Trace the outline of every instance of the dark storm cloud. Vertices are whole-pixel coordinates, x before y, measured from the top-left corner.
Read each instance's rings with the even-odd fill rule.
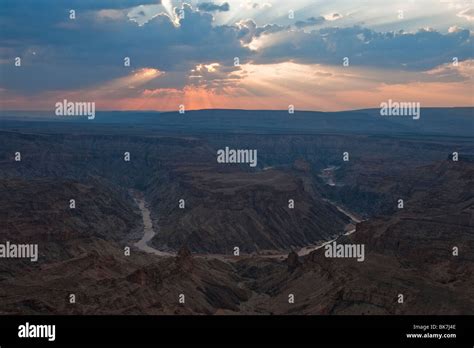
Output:
[[[230,10],[230,8],[229,3],[226,2],[221,5],[219,5],[209,2],[203,2],[205,3],[200,3],[197,5],[199,10],[201,11],[212,12],[218,11],[219,12],[225,12]]]
[[[194,11],[189,4],[183,4],[184,18],[177,27],[165,13],[157,16],[141,27],[129,20],[113,21],[98,21],[91,11],[85,16],[78,16],[76,20],[69,20],[67,12],[59,17],[44,13],[40,23],[44,24],[32,33],[29,26],[36,26],[39,20],[30,12],[32,22],[22,24],[19,17],[5,26],[5,35],[0,40],[0,59],[9,61],[0,65],[2,75],[0,84],[11,89],[20,89],[35,92],[54,85],[58,89],[72,89],[95,85],[110,79],[130,74],[132,69],[150,67],[165,71],[188,71],[199,63],[219,62],[223,65],[233,65],[233,60],[237,55],[243,63],[250,53],[248,48],[242,47],[236,27],[226,26],[212,26],[213,16],[204,12]],[[23,63],[21,70],[13,66],[13,61],[16,56],[22,57]],[[123,67],[123,57],[131,57],[131,68]],[[20,40],[18,34],[25,38]]]
[[[141,26],[124,16],[118,20],[103,20],[97,16],[98,10],[111,9],[122,9],[142,3],[159,3],[155,1],[69,1],[68,6],[56,1],[18,1],[3,0],[0,15],[1,28],[0,47],[0,88],[32,93],[50,89],[73,89],[99,85],[111,79],[128,75],[135,69],[146,67],[154,68],[167,72],[172,76],[185,76],[198,64],[220,63],[220,72],[233,65],[233,57],[239,57],[241,64],[252,61],[261,64],[291,60],[296,62],[341,65],[343,57],[349,57],[351,66],[360,66],[415,70],[427,70],[450,61],[456,56],[460,61],[474,57],[473,41],[468,30],[460,30],[445,34],[434,31],[421,30],[415,33],[389,32],[383,33],[360,27],[338,28],[324,28],[307,32],[293,26],[282,26],[274,24],[259,26],[252,20],[241,21],[234,25],[214,25],[211,13],[196,11],[187,4],[183,4],[184,17],[178,26],[163,12]],[[270,43],[254,51],[245,46],[256,38]],[[179,87],[186,83],[186,79],[175,81],[162,79],[169,82],[168,86]],[[77,18],[70,21],[68,10],[76,6]],[[21,69],[14,67],[13,63],[16,56],[23,58]],[[126,69],[123,65],[123,57],[131,57],[131,67]],[[319,18],[310,19],[304,23],[317,23]]]
[[[469,30],[460,30],[456,32],[443,34],[436,31],[420,30],[414,33],[394,32],[387,32],[383,33],[356,26],[347,28],[324,28],[307,33],[301,30],[297,31],[288,31],[275,34],[280,36],[276,43],[262,49],[254,59],[259,63],[291,60],[306,63],[320,63],[334,65],[341,65],[343,57],[349,57],[350,65],[408,70],[424,71],[452,61],[453,56],[461,60],[466,60],[474,57],[474,44]]]

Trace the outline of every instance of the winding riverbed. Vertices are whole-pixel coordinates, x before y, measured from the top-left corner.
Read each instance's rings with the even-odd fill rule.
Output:
[[[133,196],[139,208],[142,215],[143,223],[144,227],[143,232],[143,237],[139,241],[134,244],[134,246],[141,250],[145,252],[154,254],[160,256],[174,256],[175,253],[161,251],[155,248],[148,245],[148,243],[155,236],[155,232],[153,228],[153,224],[151,219],[150,212],[147,206],[143,195],[134,192]]]
[[[135,247],[144,252],[164,257],[176,256],[175,252],[162,251],[153,247],[148,244],[156,234],[153,225],[149,210],[144,197],[142,193],[133,191],[131,193],[141,213],[143,221],[143,235],[141,239],[134,244]],[[355,225],[362,221],[356,217],[356,216],[334,203],[328,200],[324,200],[328,203],[333,205],[341,212],[350,218],[352,222],[345,226],[345,233],[340,235],[350,235],[356,231]],[[313,251],[322,248],[327,244],[337,240],[340,236],[336,238],[317,245],[311,245],[303,247],[296,253],[300,256],[304,256],[307,255]],[[222,254],[210,254],[208,255],[196,255],[210,258],[229,259],[233,258],[232,255]],[[277,253],[279,254],[263,255],[258,255],[259,257],[270,258],[283,258],[287,256],[287,253]],[[258,256],[253,254],[252,254],[254,256]]]

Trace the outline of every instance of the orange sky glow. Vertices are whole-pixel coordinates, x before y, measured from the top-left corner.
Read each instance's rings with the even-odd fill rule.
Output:
[[[87,89],[67,91],[49,91],[32,96],[8,95],[2,100],[2,108],[6,110],[22,109],[27,110],[52,110],[56,102],[65,99],[72,101],[95,101],[97,110],[143,110],[174,111],[182,104],[188,110],[219,108],[220,109],[287,109],[290,104],[295,106],[296,110],[311,110],[332,111],[379,107],[380,103],[389,99],[420,102],[422,106],[474,106],[473,81],[474,59],[460,63],[457,67],[442,66],[427,72],[376,71],[376,69],[348,68],[330,66],[297,64],[290,62],[263,65],[245,64],[232,73],[222,74],[224,83],[209,84],[221,67],[217,64],[198,65],[193,72],[198,79],[209,74],[209,80],[186,84],[181,88],[150,88],[146,85],[165,76],[166,72],[151,68],[138,69],[130,74]],[[391,80],[391,85],[380,80]],[[446,75],[453,77],[446,81]],[[0,95],[7,93],[0,90]]]

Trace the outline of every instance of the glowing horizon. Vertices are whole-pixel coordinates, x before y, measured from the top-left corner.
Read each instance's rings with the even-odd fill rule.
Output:
[[[350,1],[338,0],[331,2],[320,1],[316,7],[310,0],[299,0],[291,4],[279,4],[269,1],[202,3],[193,0],[182,4],[175,1],[128,0],[111,8],[76,3],[75,17],[71,20],[68,9],[58,7],[27,24],[20,21],[25,11],[44,10],[46,5],[34,3],[29,9],[17,8],[13,1],[0,16],[5,25],[5,34],[0,40],[0,110],[53,110],[56,102],[63,99],[95,102],[98,110],[141,110],[172,111],[184,104],[186,110],[213,109],[248,109],[284,110],[293,104],[296,110],[335,111],[375,108],[388,99],[420,102],[423,107],[438,107],[473,106],[474,47],[472,25],[474,21],[472,6],[465,0],[405,2],[399,1],[383,6],[372,0],[357,5]]]

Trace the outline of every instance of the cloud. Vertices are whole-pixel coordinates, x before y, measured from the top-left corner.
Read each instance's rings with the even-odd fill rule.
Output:
[[[245,75],[241,70],[241,66],[224,66],[218,63],[212,63],[208,64],[198,64],[195,68],[191,69],[187,85],[203,87],[216,92],[228,87],[236,87],[240,79],[242,79]]]
[[[0,61],[7,62],[0,65],[1,73],[0,87],[6,86],[10,89],[19,90],[25,93],[33,93],[46,89],[75,89],[124,76],[129,73],[130,69],[153,68],[168,72],[177,72],[169,75],[181,78],[180,82],[168,80],[173,87],[183,87],[187,81],[180,72],[188,72],[198,64],[206,64],[216,61],[223,66],[233,65],[234,57],[238,57],[243,61],[249,57],[251,51],[240,43],[238,28],[231,26],[213,26],[212,15],[194,10],[190,5],[184,4],[182,8],[184,15],[177,26],[168,14],[160,13],[140,27],[125,16],[120,20],[97,21],[97,16],[102,10],[90,12],[90,16],[77,16],[76,20],[69,20],[66,12],[59,18],[46,12],[41,16],[36,16],[31,11],[21,15],[13,11],[17,17],[5,23],[0,40]],[[17,56],[22,58],[22,68],[14,68],[13,61]],[[58,29],[58,23],[71,22],[75,26]],[[20,25],[18,21],[24,17],[32,19],[27,25]],[[124,67],[124,57],[130,57],[131,64],[130,68]],[[38,26],[40,21],[43,25],[32,32],[31,28]],[[37,55],[30,54],[33,49]]]
[[[470,31],[465,29],[445,34],[432,30],[420,30],[414,33],[396,32],[379,32],[369,29],[355,26],[344,28],[322,28],[308,33],[301,30],[294,31],[282,31],[267,36],[263,39],[257,40],[257,45],[249,44],[249,46],[258,48],[253,60],[260,63],[269,62],[296,61],[304,63],[320,63],[340,66],[344,57],[349,57],[350,66],[366,66],[413,71],[421,71],[428,70],[445,63],[452,61],[452,57],[457,57],[461,61],[474,57],[474,44]]]
[[[337,20],[343,18],[343,16],[341,14],[337,13],[330,13],[332,14],[325,15],[324,18],[326,21],[332,21]]]
[[[253,40],[261,36],[279,32],[287,29],[290,27],[286,27],[274,24],[267,24],[263,26],[259,27],[253,20],[249,19],[239,21],[236,25],[238,31],[237,33],[238,37],[243,43],[247,45]]]
[[[453,57],[458,57],[459,62],[474,58],[472,33],[457,26],[445,34],[434,30],[421,30],[414,32],[377,31],[359,26],[311,28],[310,32],[303,30],[318,23],[330,25],[329,19],[316,16],[297,22],[293,25],[270,23],[259,26],[253,18],[221,25],[216,24],[211,13],[200,11],[186,3],[175,9],[157,5],[158,1],[72,1],[70,7],[77,6],[76,20],[68,19],[68,6],[47,0],[15,2],[4,0],[0,19],[3,33],[0,38],[0,89],[28,97],[46,91],[62,93],[75,90],[84,91],[99,85],[108,86],[110,81],[123,81],[124,84],[115,84],[115,95],[139,94],[144,91],[181,90],[190,86],[194,88],[188,95],[195,95],[196,89],[218,91],[239,86],[244,78],[245,71],[233,65],[234,57],[239,57],[241,65],[252,64],[258,69],[267,71],[264,66],[281,66],[281,75],[290,74],[282,68],[294,67],[283,63],[292,62],[302,65],[321,64],[338,68],[350,73],[356,67],[378,72],[372,79],[387,79],[386,84],[396,79],[387,75],[384,71],[423,72],[451,62]],[[462,81],[465,75],[450,69],[431,73],[431,78],[439,78],[443,81]],[[127,77],[137,71],[154,71],[140,69],[156,69],[160,74],[149,76],[133,89],[126,84],[135,81]],[[314,81],[331,79],[336,76],[333,70],[299,73],[295,78],[313,77]],[[14,67],[13,62],[17,56],[22,58],[22,68]],[[342,68],[343,57],[349,57],[350,67]],[[124,67],[123,57],[130,57],[131,67]],[[185,17],[178,20],[176,15],[181,8]],[[268,75],[274,79],[273,71],[269,68]],[[51,10],[45,11],[45,6],[50,6]]]
[[[320,16],[321,17],[311,17],[304,21],[300,21],[295,22],[295,26],[298,28],[304,28],[309,26],[313,26],[321,24],[325,22],[325,18]]]
[[[46,8],[48,12],[62,13],[63,12],[69,13],[70,8],[80,12],[81,11],[107,9],[125,9],[143,5],[151,4],[156,5],[162,2],[159,0],[104,0],[99,1],[93,0],[70,0],[66,1],[44,0],[40,1],[34,0],[24,0],[20,1],[14,0],[2,0],[2,9],[4,13],[26,13],[40,11],[45,11]]]
[[[457,64],[447,63],[439,66],[425,73],[427,76],[431,78],[431,81],[446,82],[458,82],[469,81],[474,79],[474,60],[466,60]]]
[[[127,14],[127,16],[131,21],[136,22],[140,27],[147,23],[152,19],[159,15],[168,15],[162,11],[159,5],[141,5],[131,9]]]
[[[472,8],[468,8],[458,13],[457,16],[463,18],[467,19],[469,21],[474,21],[474,9]]]
[[[249,0],[245,1],[247,2],[241,2],[240,6],[246,9],[247,10],[266,9],[268,9],[272,7],[272,4],[268,2],[261,4],[253,2]]]
[[[317,71],[313,73],[315,74],[313,75],[320,77],[328,77],[333,76],[333,74],[329,72],[321,71]]]
[[[209,2],[206,2],[202,3],[198,3],[197,7],[200,11],[211,12],[226,12],[230,10],[230,6],[229,3],[226,2],[221,5],[217,5],[213,3]]]

